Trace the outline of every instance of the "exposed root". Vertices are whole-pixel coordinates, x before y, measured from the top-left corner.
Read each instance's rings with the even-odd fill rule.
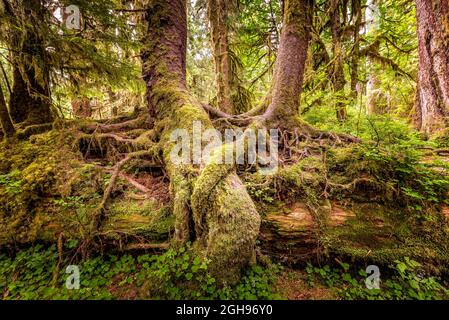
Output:
[[[117,141],[118,142],[128,144],[133,144],[135,143],[135,139],[132,139],[124,138],[116,134],[112,133],[106,133],[104,134],[99,134],[95,135],[95,138],[100,139],[104,139],[111,138]]]
[[[111,195],[113,189],[123,167],[126,164],[133,159],[151,155],[150,151],[138,151],[126,155],[126,157],[120,161],[114,166],[113,173],[111,177],[108,185],[105,191],[101,202],[94,214],[92,225],[92,229],[96,231],[99,229],[106,213],[106,205]]]
[[[154,143],[157,133],[155,130],[147,130],[137,132],[134,130],[130,132],[112,133],[99,133],[95,132],[91,134],[83,133],[78,133],[79,147],[85,157],[89,156],[92,151],[99,154],[102,159],[108,156],[113,156],[118,153],[126,153],[153,149],[158,146]],[[137,133],[139,134],[136,138],[130,139],[127,134],[132,135]]]
[[[23,130],[17,132],[17,138],[21,140],[23,140],[27,139],[33,135],[41,134],[47,131],[52,130],[53,126],[53,123],[47,123],[45,124],[33,125],[25,127]]]
[[[234,165],[217,164],[216,159],[211,159],[195,182],[191,198],[191,204],[193,219],[195,223],[195,232],[199,245],[206,255],[214,258],[210,266],[211,273],[221,276],[231,282],[237,281],[240,277],[233,268],[229,268],[229,263],[241,265],[255,260],[254,251],[254,244],[258,235],[260,223],[260,217],[254,204],[238,176],[234,172]],[[226,148],[233,148],[233,144],[226,144],[219,151],[226,152]],[[221,152],[216,152],[214,156],[220,157]]]
[[[129,176],[123,173],[120,173],[120,177],[122,178],[132,185],[138,190],[144,193],[149,193],[150,191],[150,189],[149,189],[138,182]]]
[[[257,119],[257,115],[244,115],[246,114],[238,115],[231,115],[217,109],[216,109],[209,105],[205,104],[201,105],[209,114],[215,118],[215,121],[222,121],[228,123],[232,125],[241,126],[247,126],[249,125]]]
[[[109,124],[104,124],[96,122],[96,123],[86,125],[84,129],[89,133],[98,132],[106,133],[122,131],[137,129],[146,128],[152,128],[148,120],[148,115],[144,114],[134,119],[128,120],[124,122],[121,122]]]
[[[438,149],[433,151],[435,152],[435,153],[440,156],[444,157],[449,156],[449,149]]]
[[[351,143],[360,143],[361,141],[362,140],[354,136],[342,133],[336,133],[321,131],[319,131],[321,137],[323,138],[327,138],[334,141],[338,144]]]

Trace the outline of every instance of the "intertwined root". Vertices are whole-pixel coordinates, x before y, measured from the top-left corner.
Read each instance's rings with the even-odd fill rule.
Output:
[[[156,123],[151,128],[145,128],[143,118],[129,119],[122,123],[88,125],[86,131],[78,135],[84,146],[83,151],[88,155],[93,149],[105,147],[106,151],[96,152],[115,164],[111,171],[112,175],[101,202],[96,211],[92,225],[92,230],[99,230],[107,213],[107,205],[117,180],[122,174],[122,169],[135,159],[145,159],[161,166],[170,181],[171,197],[175,219],[175,233],[172,244],[177,245],[193,240],[195,252],[210,259],[210,271],[224,283],[233,283],[239,280],[242,270],[249,264],[255,261],[255,247],[260,228],[261,218],[244,185],[236,173],[236,166],[231,164],[222,164],[213,159],[201,165],[188,164],[174,165],[170,159],[170,153],[173,143],[170,139],[170,133],[175,129],[184,129],[190,131],[195,121],[201,121],[206,128],[213,128],[212,124],[203,109],[187,100],[170,118]],[[328,144],[345,144],[357,141],[352,137],[319,131],[301,122],[291,121],[299,126],[295,128],[279,128],[280,163],[288,164],[297,160],[301,155],[305,157],[322,152],[323,140]],[[272,124],[256,115],[248,115],[239,119],[251,119],[252,123],[242,126],[259,130],[263,124],[268,126]],[[212,154],[221,156],[235,146],[231,143],[217,148]],[[303,147],[304,143],[310,147],[306,151]]]

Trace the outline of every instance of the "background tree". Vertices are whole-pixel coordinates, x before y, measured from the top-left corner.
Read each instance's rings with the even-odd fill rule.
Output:
[[[333,0],[329,2],[330,25],[332,37],[333,67],[331,76],[333,87],[336,97],[336,113],[338,121],[346,121],[347,116],[345,103],[343,101],[345,98],[345,92],[344,90],[346,82],[343,67],[344,54],[342,40],[343,26],[341,20],[341,11],[344,17],[346,17],[346,7],[342,5],[341,0]]]
[[[296,118],[298,114],[306,61],[310,37],[310,32],[312,24],[312,1],[308,0],[286,0],[284,4],[283,24],[280,39],[280,44],[277,56],[271,90],[271,102],[266,111],[263,117],[275,122],[277,127],[290,126],[295,123],[297,126]]]
[[[449,3],[444,0],[434,0],[430,1],[416,0],[417,12],[417,28],[419,43],[419,67],[416,109],[416,122],[418,127],[426,133],[433,133],[447,127],[449,107]]]
[[[235,114],[236,112],[232,97],[234,89],[236,85],[236,66],[232,56],[229,43],[230,39],[230,32],[232,20],[231,16],[234,15],[238,5],[237,1],[215,0],[208,0],[207,4],[208,14],[213,52],[214,57],[218,91],[217,96],[217,102],[219,109],[231,114]]]
[[[385,105],[382,101],[384,94],[380,87],[380,81],[377,72],[376,65],[377,61],[375,55],[379,55],[380,43],[379,39],[375,39],[369,47],[369,52],[367,56],[367,83],[366,87],[367,103],[367,110],[369,114],[381,114],[385,112]],[[366,16],[365,33],[368,35],[372,34],[377,35],[379,31],[380,17],[378,2],[377,0],[368,0],[365,15]]]
[[[42,1],[36,0],[25,0],[23,1],[14,1],[8,2],[4,1],[7,17],[9,21],[9,32],[8,41],[11,59],[13,66],[13,75],[14,79],[10,103],[10,111],[13,121],[17,123],[27,121],[28,124],[40,124],[50,122],[52,118],[50,107],[50,87],[48,57],[44,41],[44,35],[40,32],[39,27],[45,14]]]
[[[0,123],[5,137],[8,138],[14,136],[15,132],[15,129],[10,117],[7,107],[3,92],[3,90],[0,81]]]
[[[353,97],[358,97],[357,86],[360,84],[359,79],[359,74],[360,46],[360,35],[362,24],[362,0],[351,0],[351,17],[353,24],[353,44],[351,62],[351,93]]]

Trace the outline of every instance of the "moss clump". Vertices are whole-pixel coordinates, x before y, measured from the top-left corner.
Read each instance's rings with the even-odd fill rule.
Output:
[[[70,135],[61,134],[53,131],[34,136],[28,141],[19,141],[13,144],[1,144],[0,149],[0,159],[9,159],[2,162],[0,176],[0,223],[1,227],[0,234],[1,244],[17,242],[19,243],[37,241],[45,226],[54,223],[58,218],[54,213],[55,206],[52,201],[62,196],[63,192],[68,186],[68,182],[76,174],[74,167],[81,165],[79,155],[70,148]]]
[[[79,149],[76,127],[35,135],[26,141],[19,141],[14,144],[0,144],[0,246],[33,243],[37,241],[56,242],[63,232],[65,239],[78,239],[83,240],[95,233],[99,236],[103,236],[101,232],[91,230],[91,223],[109,181],[111,174],[104,170],[96,163],[87,163]],[[130,235],[139,235],[140,239],[167,238],[173,223],[170,212],[162,205],[149,201],[138,201],[120,197],[129,186],[123,180],[114,187],[113,201],[107,223],[118,223],[118,230]],[[113,239],[111,229],[107,229],[107,239]]]
[[[173,230],[174,226],[174,218],[167,206],[160,208],[160,205],[153,200],[148,200],[138,201],[118,198],[110,204],[109,217],[104,224],[100,234],[104,234],[111,239],[118,239],[126,237],[137,238],[144,238],[149,240],[162,241],[166,241]]]

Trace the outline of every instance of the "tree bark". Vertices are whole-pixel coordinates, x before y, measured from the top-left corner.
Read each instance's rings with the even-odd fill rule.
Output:
[[[51,102],[50,97],[49,72],[48,59],[43,38],[38,29],[38,26],[44,10],[39,0],[25,0],[23,3],[22,14],[15,20],[24,20],[20,25],[22,33],[16,31],[12,38],[13,73],[14,81],[12,93],[10,101],[10,108],[11,116],[14,122],[18,123],[26,121],[29,125],[46,123],[51,122],[53,118],[50,109]]]
[[[165,147],[163,155],[170,180],[170,185],[173,202],[173,212],[175,216],[175,228],[174,243],[183,243],[193,241],[195,250],[211,260],[208,270],[223,283],[234,283],[240,279],[242,269],[254,260],[256,239],[259,233],[260,217],[246,189],[236,174],[234,165],[206,164],[201,165],[187,164],[177,165],[171,161],[170,154],[175,145],[170,136],[174,129],[184,129],[189,133],[190,137],[194,134],[192,128],[194,122],[199,121],[205,129],[212,128],[212,123],[200,103],[195,100],[186,88],[186,43],[187,35],[186,0],[153,0],[147,11],[145,19],[148,29],[142,52],[143,68],[143,76],[147,86],[147,96],[158,120],[165,124],[159,143]]]
[[[0,85],[0,122],[5,137],[7,138],[11,137],[15,135],[15,129],[12,122],[9,114],[4,96],[3,91],[1,84]]]
[[[286,0],[284,3],[284,17],[280,45],[276,62],[272,86],[271,85],[272,100],[264,115],[264,119],[269,119],[279,127],[288,127],[290,119],[297,123],[293,118],[297,118],[304,76],[305,65],[307,57],[308,46],[311,38],[310,33],[312,22],[312,1],[308,0]]]
[[[232,97],[232,90],[235,81],[235,77],[232,68],[232,63],[230,55],[229,40],[229,12],[234,0],[208,0],[208,16],[210,24],[212,45],[214,57],[218,90],[217,97],[219,109],[229,114],[235,114],[236,112]]]
[[[446,0],[416,0],[417,12],[417,29],[419,44],[419,69],[416,106],[417,114],[416,124],[418,128],[427,133],[431,134],[448,127],[449,105],[449,2]]]

